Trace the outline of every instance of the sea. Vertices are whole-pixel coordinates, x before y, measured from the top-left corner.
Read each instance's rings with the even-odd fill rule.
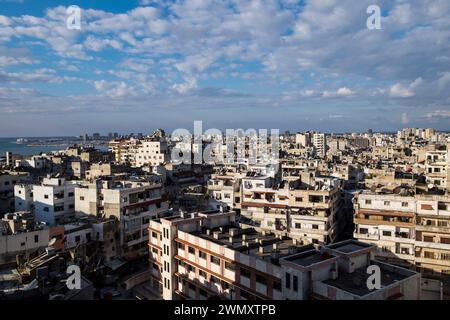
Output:
[[[16,137],[11,138],[0,138],[0,158],[6,156],[6,152],[11,152],[14,154],[20,154],[24,156],[36,155],[42,153],[53,151],[64,150],[69,146],[74,144],[74,137],[40,137],[24,138],[33,142],[18,142]],[[108,147],[100,146],[99,149],[105,150]],[[36,143],[37,140],[41,143]],[[31,145],[36,144],[38,145]]]

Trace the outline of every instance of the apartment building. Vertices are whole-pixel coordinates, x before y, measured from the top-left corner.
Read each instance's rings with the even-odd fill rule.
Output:
[[[108,150],[113,153],[116,162],[121,163],[129,164],[134,167],[136,164],[136,156],[138,148],[141,146],[141,141],[134,138],[126,139],[113,140],[109,142],[108,146]]]
[[[89,168],[86,172],[86,179],[88,180],[92,180],[100,178],[105,176],[109,176],[122,172],[124,172],[130,169],[128,166],[121,164],[110,162],[98,162],[100,163],[95,163],[91,164]]]
[[[441,196],[419,195],[417,198],[416,224],[415,259],[416,266],[427,276],[442,279],[448,284],[448,278],[450,275],[450,197],[446,196]]]
[[[370,192],[365,192],[358,195],[355,204],[355,215],[354,220],[355,226],[354,237],[360,241],[377,245],[378,250],[375,254],[377,259],[397,265],[419,270],[426,279],[442,281],[445,285],[442,294],[447,300],[450,296],[449,286],[450,279],[450,198],[446,196],[423,194],[412,196],[404,196],[388,194],[378,194]]]
[[[274,178],[249,172],[242,180],[242,191],[241,214],[252,221],[254,225],[264,229],[284,233],[305,243],[328,243],[335,240],[339,227],[339,213],[342,206],[339,185],[339,178],[315,176],[307,172],[304,179],[297,176],[297,180],[283,180],[279,182]]]
[[[313,185],[297,183],[291,183],[289,189],[289,215],[290,219],[289,236],[299,239],[306,243],[322,244],[332,242],[334,242],[340,231],[340,227],[343,223],[339,214],[343,205],[340,189],[340,180],[336,178],[316,176]]]
[[[450,174],[447,170],[450,168],[449,164],[450,158],[448,155],[448,150],[444,148],[442,150],[438,150],[430,151],[426,152],[425,172],[426,178],[426,183],[434,185],[439,188],[446,189],[448,188],[447,181],[449,181]]]
[[[317,157],[321,158],[325,158],[327,149],[326,151],[327,146],[326,141],[326,137],[324,133],[315,133],[313,134],[312,143]]]
[[[355,225],[354,237],[359,240],[364,242],[376,244],[378,248],[377,258],[381,260],[409,267],[414,266],[415,254],[414,244],[415,240],[415,224],[416,202],[414,196],[406,196],[383,194],[379,194],[368,192],[363,192],[357,196],[354,209],[355,209],[354,221]]]
[[[374,246],[351,240],[317,250],[312,246],[299,246],[295,239],[257,231],[253,228],[241,227],[237,221],[235,212],[206,211],[192,214],[180,213],[180,215],[151,221],[149,229],[151,234],[150,241],[151,287],[165,299],[198,299],[202,300],[217,297],[224,299],[241,300],[273,299],[278,300],[290,299],[294,300],[321,299],[343,300],[384,299],[420,299],[420,274],[402,268],[371,260],[371,256]],[[382,289],[369,290],[365,284],[369,275],[366,273],[367,266],[377,264],[381,270]]]
[[[240,194],[241,178],[236,174],[229,175],[220,173],[211,175],[211,178],[208,182],[207,188],[208,196],[208,206],[212,209],[218,209],[222,206],[226,207],[229,210],[240,206],[241,199]]]
[[[14,193],[15,211],[31,211],[34,209],[33,200],[33,185],[31,184],[16,184],[14,187]]]
[[[303,133],[297,133],[295,136],[295,144],[301,147],[307,147],[311,146],[311,133],[309,132],[305,132]]]
[[[33,207],[36,221],[42,221],[52,226],[53,225],[61,224],[65,221],[75,217],[75,202],[74,191],[77,185],[77,183],[73,181],[68,181],[64,178],[55,178],[45,177],[40,185],[33,185],[32,191],[33,197]]]
[[[5,217],[0,220],[0,265],[14,263],[17,261],[17,255],[23,259],[27,259],[38,254],[48,246],[49,242],[49,233],[50,229],[44,224],[35,223],[33,215],[29,212],[17,212],[5,214]]]
[[[160,165],[166,162],[170,159],[168,147],[167,142],[163,141],[158,141],[144,140],[141,144],[137,149],[136,158],[136,166],[141,167],[145,165],[154,166]]]
[[[4,213],[10,212],[14,212],[15,199],[14,196],[14,186],[17,184],[29,181],[30,178],[29,173],[10,171],[0,171],[0,215]]]
[[[148,250],[147,246],[148,240],[148,225],[150,220],[166,214],[168,210],[168,203],[163,193],[163,188],[161,183],[143,177],[125,180],[101,180],[81,186],[75,189],[75,211],[78,216],[87,215],[91,215],[99,217],[109,218],[113,217],[119,221],[120,239],[121,248],[124,256],[131,258],[146,254]]]

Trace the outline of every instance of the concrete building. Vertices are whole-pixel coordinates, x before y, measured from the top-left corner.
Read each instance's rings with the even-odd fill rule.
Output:
[[[97,217],[114,218],[119,221],[120,243],[123,255],[133,258],[137,256],[146,254],[148,251],[148,229],[149,221],[163,215],[167,214],[168,210],[168,203],[163,194],[163,188],[161,184],[150,180],[140,179],[133,180],[100,180],[90,184],[79,187],[75,189],[75,210],[78,216],[87,215],[92,215]]]
[[[450,198],[446,196],[429,195],[425,194],[410,196],[405,196],[365,192],[358,195],[355,201],[355,215],[354,219],[355,227],[354,237],[360,241],[377,245],[378,249],[375,253],[376,258],[382,261],[420,271],[424,279],[423,291],[435,291],[434,298],[438,299],[442,296],[447,300],[450,296],[449,286],[450,277]],[[435,280],[443,284],[443,288],[431,289]]]
[[[294,180],[283,180],[279,182],[275,179],[267,176],[248,173],[246,177],[242,178],[242,189],[241,214],[251,220],[253,225],[266,230],[286,234],[304,243],[314,243],[318,244],[328,243],[335,240],[338,231],[339,213],[342,206],[339,188],[339,179],[331,177],[314,177],[307,174],[307,178],[298,178]]]
[[[27,259],[38,254],[48,246],[49,242],[49,228],[43,224],[35,223],[33,215],[29,212],[17,212],[6,214],[5,216],[0,222],[0,265],[9,264],[16,264],[18,255],[22,259]]]
[[[141,145],[137,148],[136,159],[136,166],[139,167],[146,165],[155,166],[162,164],[166,162],[170,159],[167,143],[164,141],[156,141],[144,140]]]
[[[75,217],[75,202],[74,191],[77,185],[75,182],[67,181],[63,178],[44,178],[40,185],[33,185],[33,202],[35,217],[36,221],[43,221],[51,225],[62,224],[65,220]]]
[[[442,150],[428,151],[426,154],[425,171],[426,169],[426,183],[434,185],[439,188],[447,189],[447,183],[449,175],[448,170],[450,168],[449,163],[450,160],[448,154],[448,150],[443,148]]]
[[[14,186],[17,184],[29,181],[30,178],[29,173],[22,172],[8,171],[0,172],[0,215],[4,213],[10,212],[14,212],[15,201],[14,194]]]
[[[294,299],[298,300],[317,299],[347,300],[382,299],[420,299],[420,274],[398,267],[372,260],[371,256],[374,246],[351,240],[323,247],[319,251],[311,246],[304,247],[298,245],[296,240],[267,233],[261,233],[252,228],[241,228],[237,222],[235,212],[209,211],[158,219],[150,222],[150,260],[152,271],[151,285],[154,290],[162,295],[163,299],[206,299],[216,297],[224,299],[241,300],[272,299],[277,300]],[[372,290],[365,286],[368,276],[366,268],[375,263],[382,271],[381,288]]]
[[[326,147],[327,149],[326,141],[326,137],[324,133],[314,133],[313,135],[312,144],[313,144],[316,155],[320,158],[324,158],[326,155]]]

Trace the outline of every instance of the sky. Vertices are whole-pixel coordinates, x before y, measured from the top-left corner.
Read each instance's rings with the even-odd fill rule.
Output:
[[[223,0],[118,0],[110,1],[0,0],[0,137],[70,135],[98,132],[149,133],[158,127],[170,131],[180,127],[193,131],[193,120],[203,120],[203,128],[234,129],[238,128],[275,129],[296,131],[311,130],[330,132],[365,131],[370,128],[379,131],[394,131],[404,127],[431,127],[442,130],[450,130],[450,0]],[[378,5],[382,11],[381,30],[367,28],[368,5]],[[81,8],[81,29],[69,29],[67,8],[73,4]]]

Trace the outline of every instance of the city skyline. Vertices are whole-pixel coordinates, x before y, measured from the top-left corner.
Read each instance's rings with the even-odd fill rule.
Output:
[[[3,0],[0,16],[0,137],[78,135],[83,132],[149,132],[152,128],[164,127],[169,131],[178,128],[190,128],[194,120],[202,120],[207,128],[278,128],[282,130],[316,130],[326,132],[364,131],[368,128],[378,131],[395,131],[403,127],[430,127],[445,131],[450,125],[449,91],[450,83],[449,59],[450,7],[449,1],[357,1],[295,1],[149,1],[61,1],[58,6],[49,1],[36,2]],[[381,30],[369,30],[366,25],[368,5],[377,4],[382,9]],[[74,4],[81,8],[81,30],[68,30],[66,8]]]

